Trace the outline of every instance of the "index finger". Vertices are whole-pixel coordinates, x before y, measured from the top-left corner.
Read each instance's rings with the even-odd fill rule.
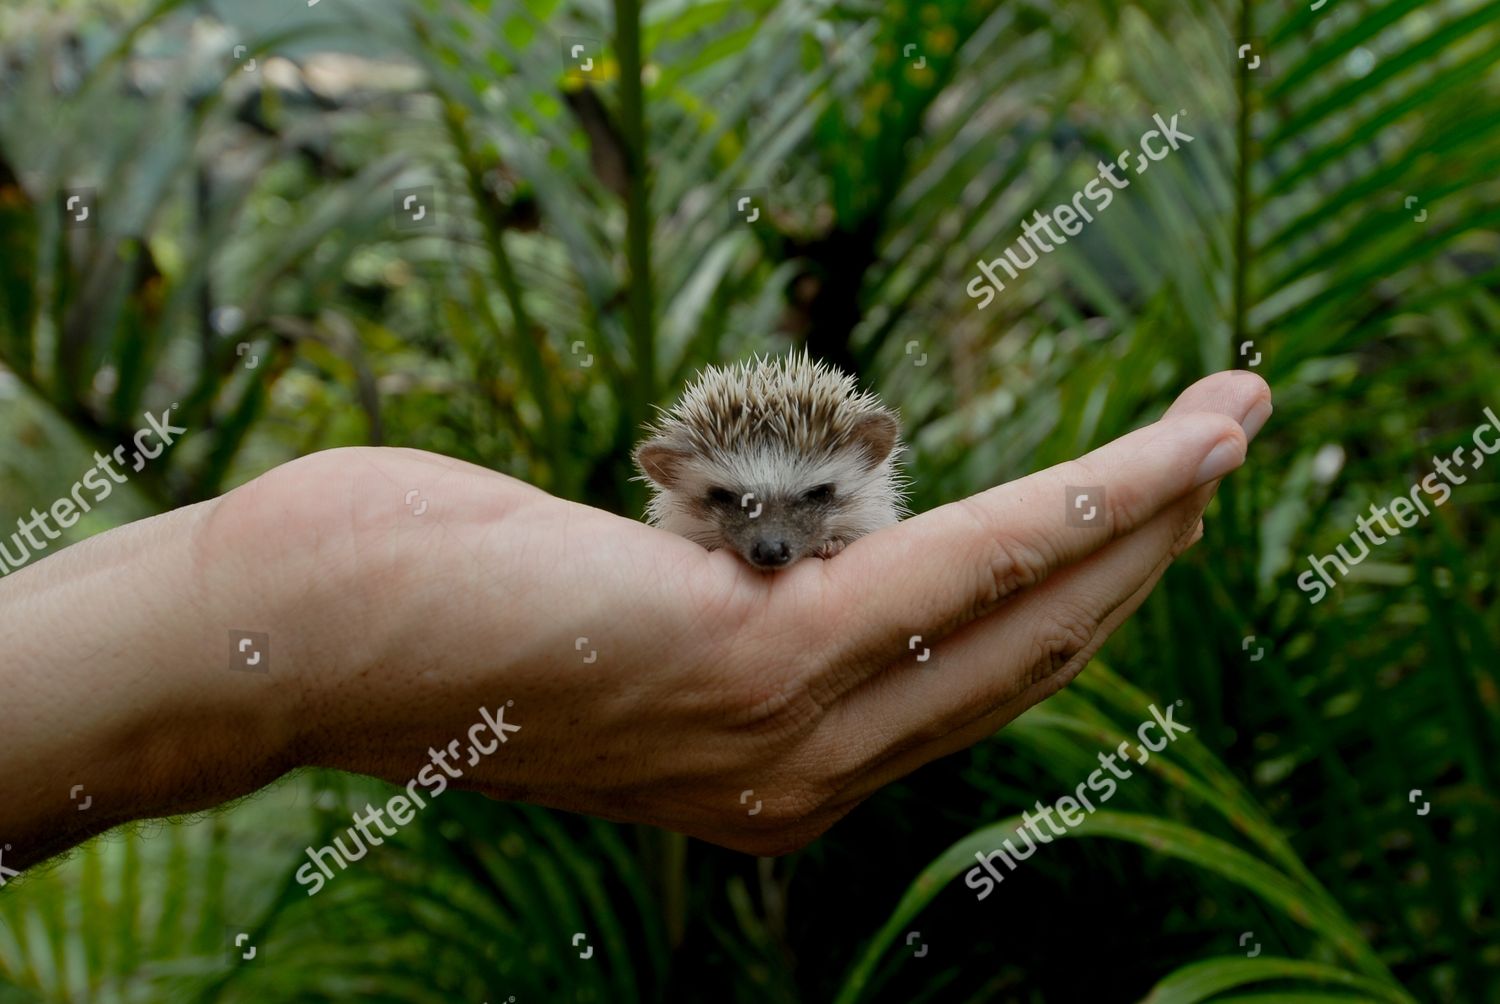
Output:
[[[1143,525],[1164,508],[1244,463],[1248,441],[1238,422],[1226,415],[1203,412],[1175,415],[1131,433],[1080,458],[927,512],[853,542],[836,560],[822,564],[821,623],[841,628],[825,650],[833,667],[856,667],[848,686],[883,667],[909,645],[931,642],[990,612],[1007,599]]]

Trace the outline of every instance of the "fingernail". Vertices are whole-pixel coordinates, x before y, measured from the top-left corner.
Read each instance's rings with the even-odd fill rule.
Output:
[[[1225,440],[1214,447],[1201,464],[1197,474],[1197,485],[1200,486],[1214,480],[1221,478],[1242,464],[1244,457],[1237,442],[1233,440]]]
[[[1260,401],[1251,408],[1241,423],[1243,429],[1248,439],[1253,440],[1258,433],[1263,427],[1273,412],[1273,407],[1269,401]]]

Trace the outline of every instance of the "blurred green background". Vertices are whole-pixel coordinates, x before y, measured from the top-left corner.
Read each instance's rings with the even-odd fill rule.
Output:
[[[1207,534],[1073,686],[995,737],[884,790],[805,852],[763,861],[652,831],[451,793],[309,901],[292,872],[384,785],[336,773],[304,772],[224,811],[112,833],[0,891],[0,1001],[304,1001],[1165,1002],[1500,1001],[1499,610],[1494,472],[1476,471],[1433,516],[1379,548],[1316,607],[1293,583],[1306,558],[1346,541],[1368,506],[1405,493],[1500,406],[1500,2],[1116,3],[594,2],[452,0],[10,3],[0,11],[0,524],[63,495],[93,461],[172,403],[189,435],[70,532],[71,539],[225,491],[290,458],[335,445],[396,443],[466,458],[590,504],[639,515],[627,454],[644,420],[702,365],[800,345],[851,370],[902,412],[920,510],[1067,459],[1150,420],[1200,374],[1250,363],[1274,385],[1277,414],[1207,516]],[[1158,704],[1178,700],[1193,733],[1150,761],[1089,823],[1034,855],[983,903],[960,877],[1027,806],[1067,793]],[[1140,175],[1080,235],[1021,275],[983,311],[963,292],[979,261],[998,257],[1032,213],[1064,201],[1150,128],[1157,112],[1196,138]],[[65,227],[64,190],[96,190],[91,226]],[[409,188],[433,203],[420,222],[396,210]],[[597,54],[586,78],[565,57],[573,39]],[[753,223],[733,212],[744,191],[765,208]],[[248,932],[255,959],[230,947]]]

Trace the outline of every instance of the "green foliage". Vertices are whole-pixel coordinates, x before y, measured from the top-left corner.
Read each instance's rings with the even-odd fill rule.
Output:
[[[166,0],[141,13],[0,20],[0,384],[4,512],[23,512],[174,401],[189,437],[136,479],[115,520],[212,496],[294,455],[353,442],[419,446],[482,463],[569,497],[634,515],[640,508],[627,457],[643,420],[702,364],[800,343],[858,373],[904,414],[921,509],[1066,459],[1151,419],[1192,378],[1252,359],[1276,389],[1277,416],[1209,514],[1207,536],[1104,650],[1107,662],[988,742],[882,791],[812,849],[763,863],[656,833],[452,794],[310,901],[290,878],[302,856],[382,788],[367,780],[305,774],[206,820],[147,825],[102,839],[0,894],[0,1000],[554,1000],[1329,1001],[1492,1000],[1498,993],[1500,630],[1493,478],[1477,470],[1433,516],[1380,548],[1316,606],[1293,584],[1307,554],[1328,554],[1370,506],[1406,492],[1500,405],[1500,116],[1500,3],[1387,0],[1322,5],[1170,4],[679,2],[321,2],[315,14],[236,20],[202,44],[214,6]],[[1068,839],[1047,846],[983,903],[954,879],[1014,828],[1016,813],[1071,791],[1156,703],[1181,700],[1193,730]],[[1138,174],[1085,229],[978,309],[964,288],[1036,212],[1067,201],[1162,116],[1178,113],[1193,141]],[[66,230],[58,193],[74,186],[101,192],[97,229]],[[394,192],[429,184],[438,196],[432,226],[401,227]],[[604,43],[594,79],[564,73],[561,38]],[[331,51],[376,61],[346,86],[313,71]],[[227,949],[228,930],[252,932],[264,964],[243,964]],[[734,217],[736,194],[754,189],[765,205],[754,224]],[[596,957],[582,964],[569,939],[588,930]],[[229,54],[235,43],[261,63],[251,74]]]

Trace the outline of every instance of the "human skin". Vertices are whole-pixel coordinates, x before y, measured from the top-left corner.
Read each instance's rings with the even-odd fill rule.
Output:
[[[917,516],[857,541],[832,560],[807,559],[772,575],[635,521],[559,499],[501,474],[433,454],[401,449],[337,449],[284,464],[227,495],[102,534],[0,579],[0,841],[4,866],[16,871],[125,821],[202,810],[255,791],[298,766],[330,766],[406,784],[438,749],[467,736],[483,705],[523,728],[452,784],[489,795],[667,828],[748,853],[779,854],[807,844],[884,784],[986,737],[1069,682],[1148,594],[1172,560],[1202,535],[1201,512],[1270,414],[1270,391],[1256,375],[1220,372],[1190,387],[1162,419],[1078,459]],[[1097,529],[1066,525],[1064,486],[1105,485],[1107,501]],[[232,632],[269,632],[268,673],[230,671]],[[739,798],[748,789],[763,806],[753,817]]]

